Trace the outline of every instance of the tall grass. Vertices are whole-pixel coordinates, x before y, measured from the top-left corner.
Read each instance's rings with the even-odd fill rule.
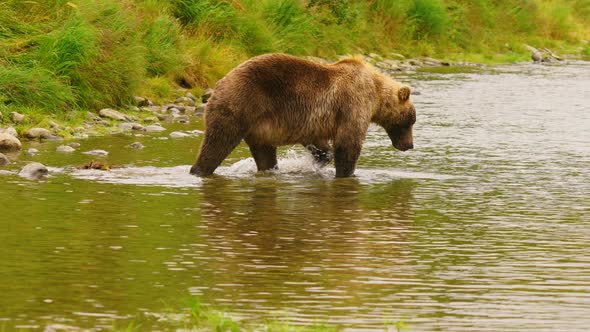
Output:
[[[574,45],[590,38],[590,2],[586,0],[375,0],[368,1],[356,0],[48,0],[40,1],[0,0],[0,101],[5,109],[25,105],[44,108],[49,113],[64,109],[91,109],[128,103],[133,94],[140,93],[161,98],[168,90],[172,95],[176,87],[202,89],[212,85],[238,63],[254,55],[269,52],[283,52],[299,55],[334,56],[345,53],[372,52],[382,53],[397,52],[411,56],[450,54],[490,54],[507,51],[506,44],[523,59],[528,57],[521,45],[525,43],[546,46]],[[583,46],[583,52],[588,53],[588,45]],[[151,93],[150,86],[157,90]]]

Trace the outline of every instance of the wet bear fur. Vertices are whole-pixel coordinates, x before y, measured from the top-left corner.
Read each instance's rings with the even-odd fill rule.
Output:
[[[378,124],[386,130],[395,148],[402,151],[413,148],[412,127],[416,120],[416,112],[410,97],[410,88],[383,75],[358,58],[348,58],[332,64],[325,65],[285,54],[268,54],[255,57],[243,63],[230,72],[216,84],[215,90],[208,103],[205,116],[206,131],[197,160],[189,172],[198,176],[210,176],[232,150],[244,139],[248,145],[259,171],[277,168],[277,146],[301,144],[309,148],[317,161],[324,163],[329,161],[333,155],[337,177],[345,177],[353,175],[370,122]]]

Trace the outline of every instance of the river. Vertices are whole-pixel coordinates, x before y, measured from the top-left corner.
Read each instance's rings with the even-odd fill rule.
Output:
[[[201,137],[168,138],[169,131],[203,129],[202,121],[169,126],[170,130],[161,134],[123,135],[83,139],[78,151],[68,155],[54,151],[61,142],[25,143],[41,151],[33,157],[22,153],[8,170],[16,170],[29,161],[39,161],[51,167],[49,179],[33,182],[8,173],[0,176],[0,330],[41,329],[59,324],[80,328],[105,329],[143,313],[156,314],[192,296],[237,318],[258,321],[277,316],[295,324],[328,323],[350,330],[383,330],[386,322],[402,320],[409,331],[587,331],[590,322],[590,62],[570,62],[564,65],[521,64],[454,73],[426,72],[400,75],[397,79],[414,86],[421,94],[413,96],[418,114],[414,132],[414,151],[396,152],[382,128],[370,127],[354,179],[333,179],[333,166],[317,170],[304,150],[298,147],[280,148],[279,171],[258,175],[244,143],[235,150],[213,177],[202,180],[187,174],[197,153]],[[110,152],[109,157],[95,159],[122,166],[109,171],[79,170],[74,167],[94,159],[79,152],[100,148]],[[164,330],[173,329],[175,323],[164,320],[143,327]],[[124,147],[137,140],[147,146],[141,151]]]

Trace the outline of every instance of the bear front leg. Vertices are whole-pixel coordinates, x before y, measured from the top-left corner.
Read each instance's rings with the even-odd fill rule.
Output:
[[[349,124],[340,125],[341,127],[338,131],[333,141],[334,149],[334,160],[336,172],[336,177],[346,177],[353,176],[356,166],[357,161],[360,155],[364,139],[368,125],[368,121],[366,126],[358,125],[353,127]]]
[[[258,145],[250,145],[249,143],[249,148],[256,163],[258,171],[264,171],[277,168],[277,148],[272,146]]]
[[[190,174],[198,176],[210,176],[221,163],[235,148],[239,144],[243,137],[242,131],[235,123],[234,119],[226,119],[225,121],[219,120],[207,121],[204,139],[197,160],[190,170]]]
[[[335,147],[334,158],[336,173],[336,177],[340,178],[353,176],[356,166],[357,161],[360,155],[361,150],[361,146],[352,144],[350,145],[341,145]]]

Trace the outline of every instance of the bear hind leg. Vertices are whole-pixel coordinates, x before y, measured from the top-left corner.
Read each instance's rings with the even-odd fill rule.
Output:
[[[333,153],[328,143],[322,144],[317,143],[315,144],[309,144],[304,147],[311,153],[313,157],[315,162],[321,167],[323,167],[330,163],[333,159]]]
[[[277,168],[277,148],[272,146],[260,145],[249,145],[252,155],[256,163],[258,171],[264,171]]]

